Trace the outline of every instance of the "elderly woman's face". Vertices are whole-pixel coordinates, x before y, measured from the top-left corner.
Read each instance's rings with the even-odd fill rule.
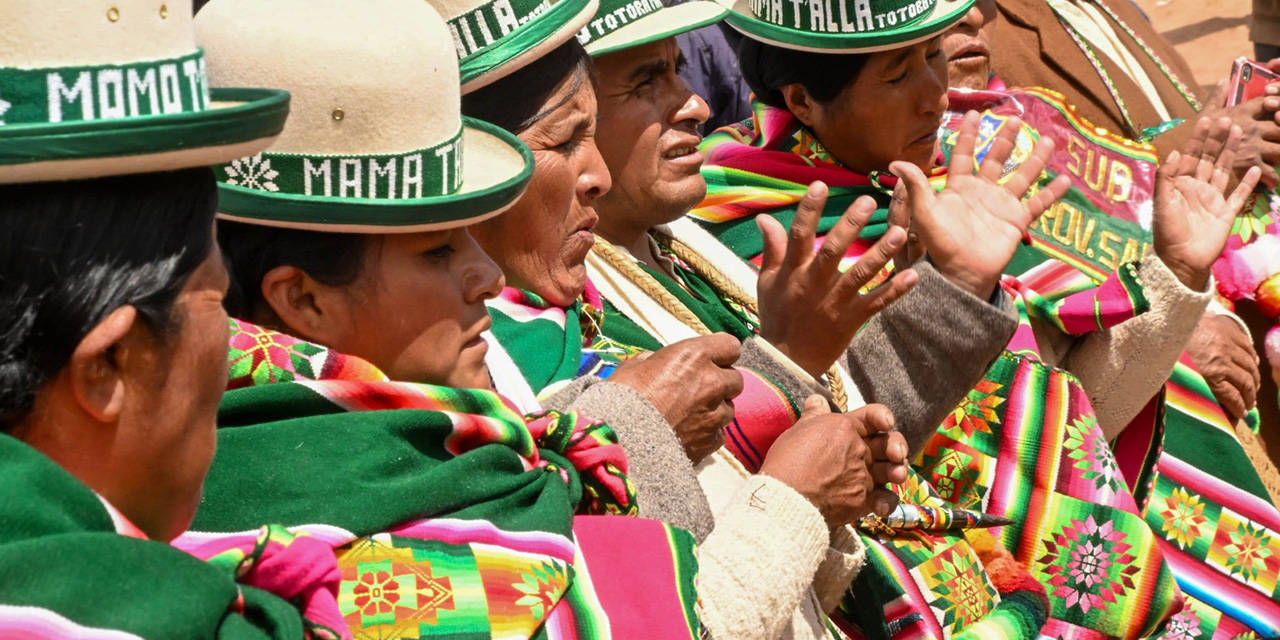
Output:
[[[153,539],[167,541],[186,531],[193,519],[201,499],[204,479],[213,459],[216,446],[216,412],[227,383],[229,328],[222,302],[228,288],[228,278],[215,242],[213,252],[188,279],[172,309],[175,333],[151,341],[149,348],[136,350],[138,366],[127,369],[135,373],[121,380],[128,390],[112,452],[118,457],[110,472],[113,477],[98,491]]]
[[[557,306],[568,306],[581,295],[586,283],[585,260],[594,243],[594,228],[597,222],[596,202],[611,187],[610,176],[594,140],[596,124],[596,99],[593,87],[586,80],[569,96],[575,80],[571,77],[548,99],[547,108],[559,103],[559,107],[518,135],[532,150],[535,160],[535,170],[527,191],[517,204],[501,216],[475,225],[473,233],[477,241],[498,263],[506,274],[509,285],[534,292]]]
[[[991,31],[998,17],[996,0],[977,0],[963,19],[949,30],[943,37],[942,48],[947,58],[951,87],[976,90],[986,89],[990,79],[992,54]]]
[[[937,156],[938,129],[947,106],[947,60],[942,51],[940,37],[904,48],[871,54],[857,78],[833,100],[826,104],[810,101],[811,108],[806,114],[796,113],[814,132],[827,150],[844,165],[859,173],[887,170],[890,163],[899,160],[913,163],[926,170],[932,166]]]

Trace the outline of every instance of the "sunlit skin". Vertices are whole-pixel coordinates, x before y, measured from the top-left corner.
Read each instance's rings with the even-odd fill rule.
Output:
[[[222,302],[230,282],[215,244],[215,250],[187,280],[172,309],[175,331],[160,337],[131,306],[115,310],[83,339],[66,367],[39,392],[33,413],[10,432],[39,450],[106,499],[151,539],[169,542],[188,528],[200,503],[204,479],[215,454],[217,409],[227,382],[229,326]]]
[[[991,72],[992,46],[990,34],[998,17],[996,0],[977,0],[961,21],[943,35],[942,47],[948,63],[950,86],[955,88],[982,90],[987,88]]]
[[[362,272],[355,282],[335,288],[319,283],[294,266],[281,266],[268,273],[263,279],[263,294],[288,332],[371,362],[392,379],[464,388],[489,388],[490,380],[484,361],[488,347],[481,335],[491,324],[484,302],[499,294],[505,282],[500,269],[475,242],[465,227],[445,231],[386,235],[369,239]]]
[[[636,243],[646,243],[645,235],[652,227],[677,220],[701,201],[706,193],[706,183],[699,172],[704,158],[697,148],[702,138],[696,129],[710,117],[709,107],[701,97],[692,92],[676,73],[685,63],[674,38],[670,38],[595,58],[600,116],[597,145],[614,178],[613,190],[599,200],[599,233],[608,240],[628,246],[636,256],[647,252]]]
[[[909,47],[871,54],[857,78],[834,99],[825,104],[812,99],[802,85],[796,84],[781,87],[790,111],[812,131],[831,155],[847,168],[861,174],[887,170],[891,161],[907,161],[928,171],[937,159],[938,143],[937,131],[947,107],[948,69],[939,37]]]
[[[593,245],[598,221],[597,203],[611,188],[610,174],[596,145],[596,96],[590,82],[584,79],[573,92],[575,82],[572,76],[549,98],[546,107],[562,103],[553,111],[517,136],[534,152],[535,168],[530,184],[518,203],[502,215],[474,226],[472,232],[476,240],[501,266],[509,285],[534,292],[556,306],[567,307],[582,294],[586,283],[585,260]]]

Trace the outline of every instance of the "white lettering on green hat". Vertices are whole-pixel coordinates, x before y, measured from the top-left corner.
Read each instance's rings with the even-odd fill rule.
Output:
[[[549,0],[493,0],[447,21],[460,59],[463,60],[491,45],[511,33],[523,24],[550,8],[551,4]]]
[[[577,36],[580,43],[585,45],[635,21],[662,10],[664,6],[660,0],[623,0],[622,2],[602,0],[595,17],[591,20],[579,31]]]
[[[869,33],[908,26],[922,20],[934,10],[937,0],[750,0],[750,9],[757,19],[778,26],[812,33],[851,34]]]

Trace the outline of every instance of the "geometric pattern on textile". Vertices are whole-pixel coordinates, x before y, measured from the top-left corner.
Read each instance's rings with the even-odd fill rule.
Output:
[[[1208,526],[1210,517],[1206,516],[1206,501],[1200,496],[1190,492],[1185,487],[1174,487],[1170,495],[1162,500],[1153,500],[1148,509],[1155,509],[1161,521],[1161,531],[1167,539],[1184,549],[1197,547],[1202,540],[1207,542],[1212,529]]]
[[[1000,418],[995,409],[1006,400],[997,393],[1004,387],[997,382],[984,379],[976,385],[944,421],[941,431],[955,437],[973,438],[978,433],[990,436],[993,432],[992,426],[999,423]],[[960,434],[947,433],[954,430]]]
[[[1076,607],[1084,614],[1116,603],[1135,587],[1134,577],[1141,569],[1133,563],[1137,558],[1130,553],[1132,546],[1126,543],[1126,533],[1115,529],[1111,521],[1098,522],[1089,514],[1084,521],[1074,520],[1058,528],[1043,540],[1044,554],[1038,560],[1038,569],[1045,577],[1045,582],[1053,595],[1059,597],[1066,608]]]
[[[930,602],[930,606],[941,612],[940,622],[954,633],[969,627],[987,616],[995,607],[997,596],[995,589],[983,575],[981,563],[970,545],[957,545],[951,547],[917,567],[913,572],[922,578],[929,591],[938,594],[938,598]]]
[[[1070,466],[1078,473],[1080,478],[1092,486],[1092,490],[1100,492],[1109,497],[1114,495],[1125,487],[1124,482],[1110,445],[1105,439],[1095,417],[1091,415],[1087,415],[1065,424],[1066,438],[1064,450],[1070,460]]]
[[[229,346],[229,375],[228,390],[303,380],[341,379],[346,380],[386,380],[385,375],[366,361],[334,352],[324,347],[233,318],[229,320],[231,331]]]
[[[568,588],[569,571],[566,563],[558,558],[485,544],[450,544],[439,541],[380,534],[356,540],[335,550],[342,575],[338,604],[355,640],[413,639],[437,636],[447,629],[450,638],[530,637],[540,630],[552,606],[558,602]]]
[[[1219,517],[1217,529],[1206,557],[1209,564],[1268,596],[1275,592],[1277,581],[1277,573],[1280,568],[1280,536],[1245,517],[1223,508]]]
[[[989,472],[994,468],[985,455],[958,445],[953,448],[934,440],[930,442],[920,456],[919,467],[928,471],[926,479],[934,488],[941,499],[961,508],[981,510],[984,497],[991,482],[990,477],[983,477],[984,470]]]

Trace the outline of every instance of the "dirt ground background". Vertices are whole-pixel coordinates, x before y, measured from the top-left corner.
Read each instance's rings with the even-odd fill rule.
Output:
[[[1199,83],[1207,87],[1215,84],[1229,73],[1232,61],[1241,56],[1252,57],[1252,46],[1248,39],[1248,28],[1251,0],[1135,0],[1166,39],[1173,43],[1190,65]]]

